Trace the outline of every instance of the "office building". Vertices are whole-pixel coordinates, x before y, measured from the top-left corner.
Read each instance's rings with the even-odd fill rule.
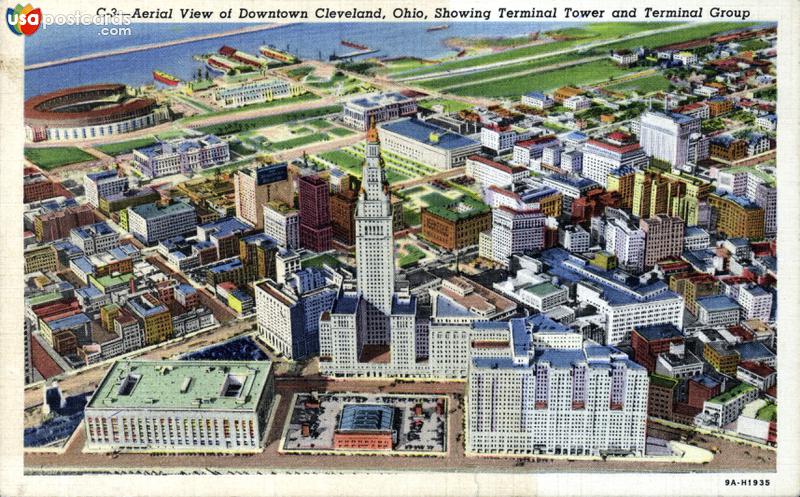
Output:
[[[672,217],[665,215],[658,215],[651,218],[642,218],[640,221],[640,228],[644,233],[645,237],[644,254],[644,267],[648,268],[653,266],[660,261],[672,257],[678,257],[682,254],[684,247],[684,223],[682,219],[678,217]]]
[[[119,233],[114,230],[105,222],[99,222],[83,227],[73,228],[70,233],[70,239],[71,243],[80,249],[86,255],[92,255],[98,253],[107,251],[119,245],[120,240]]]
[[[42,242],[47,242],[57,240],[68,237],[73,228],[89,225],[95,222],[94,212],[91,206],[87,205],[72,205],[65,208],[44,212],[34,217],[34,230],[37,241]]]
[[[278,352],[284,354],[289,360],[300,360],[319,355],[319,324],[322,313],[329,311],[338,292],[337,286],[324,270],[308,268],[296,272],[286,277],[286,283],[282,284],[271,280],[263,281],[255,285],[255,296],[259,335]]]
[[[348,175],[342,181],[339,189],[330,199],[332,235],[334,241],[346,247],[352,247],[355,243],[355,218],[360,182],[352,176]]]
[[[667,173],[649,169],[635,172],[632,212],[635,217],[648,218],[661,214],[680,217],[687,227],[701,225],[707,225],[710,221],[710,212],[707,207],[709,194],[712,190],[712,185],[708,182],[687,174],[677,173]]]
[[[198,138],[181,138],[160,142],[150,146],[133,150],[133,164],[146,178],[156,178],[180,173],[184,174],[197,173],[208,168],[224,164],[230,160],[229,146],[227,142],[213,135],[208,135]]]
[[[161,240],[180,235],[192,234],[197,229],[197,217],[194,207],[186,203],[180,202],[175,202],[167,205],[155,203],[126,208],[128,230],[140,241],[146,245],[152,245]]]
[[[520,254],[526,251],[539,250],[544,247],[545,218],[544,214],[537,210],[517,210],[504,206],[493,210],[491,235],[492,239],[492,254],[495,261],[508,266],[510,255]]]
[[[317,176],[304,176],[299,179],[299,194],[300,246],[318,252],[323,252],[330,249],[332,233],[330,210],[330,196],[328,183]]]
[[[650,162],[639,143],[635,142],[635,137],[619,132],[609,133],[603,140],[591,139],[584,145],[583,153],[582,176],[599,184],[604,187],[608,187],[608,176],[611,171],[624,167],[639,170],[645,167]]]
[[[526,140],[531,137],[531,131],[519,131],[514,129],[510,126],[492,123],[485,126],[481,129],[481,146],[488,149],[497,155],[511,151],[516,142]]]
[[[480,233],[486,230],[491,226],[492,220],[491,210],[487,205],[468,196],[464,196],[446,205],[431,205],[421,209],[422,236],[427,240],[447,250],[458,250],[478,243]]]
[[[301,88],[293,85],[283,79],[275,78],[266,79],[226,85],[217,89],[214,93],[214,98],[217,104],[227,108],[235,108],[300,95],[301,93]]]
[[[690,116],[682,114],[647,111],[640,116],[640,127],[639,138],[641,146],[647,155],[661,161],[665,161],[675,167],[680,167],[688,163],[690,134],[700,132],[700,118]]]
[[[523,319],[513,319],[510,324],[511,330],[508,345],[492,350],[473,348],[469,371],[466,424],[466,449],[468,453],[490,455],[495,454],[608,455],[644,455],[649,381],[646,370],[612,347],[605,347],[589,342],[581,343],[580,335],[567,332],[558,333],[558,344],[536,343],[537,329],[529,329]],[[564,340],[568,335],[577,336],[577,340]]]
[[[379,128],[379,132],[382,148],[386,151],[439,170],[447,170],[465,165],[467,157],[480,151],[481,143],[415,118],[405,118],[393,122],[382,124]]]
[[[606,225],[605,231],[606,251],[615,255],[621,267],[634,271],[639,271],[643,269],[644,265],[645,239],[645,233],[641,228],[637,229],[624,219],[611,219]]]
[[[87,404],[84,415],[87,451],[158,451],[251,453],[260,451],[266,432],[267,418],[274,396],[274,380],[271,363],[266,361],[142,361],[125,360],[117,362],[110,368]]]
[[[249,167],[241,169],[234,174],[233,178],[236,215],[259,229],[263,229],[264,217],[264,206],[270,202],[280,202],[292,206],[295,200],[286,162],[258,167]]]
[[[398,92],[390,92],[361,96],[345,102],[342,111],[342,119],[345,124],[360,131],[366,131],[372,122],[381,123],[408,116],[414,116],[417,111],[417,104],[415,99]]]
[[[299,212],[295,209],[289,208],[286,204],[275,202],[270,202],[263,207],[264,211],[264,233],[277,241],[279,246],[290,249],[296,249],[300,248],[300,217]]]
[[[100,199],[106,197],[126,191],[129,187],[129,178],[119,169],[85,174],[83,183],[87,202],[96,208],[100,208]]]
[[[173,323],[171,314],[168,307],[156,297],[152,294],[143,294],[128,300],[127,306],[140,324],[144,334],[145,347],[160,343],[173,337]]]

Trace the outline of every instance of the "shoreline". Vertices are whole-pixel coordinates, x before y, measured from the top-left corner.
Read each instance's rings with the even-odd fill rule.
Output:
[[[24,67],[24,71],[33,71],[39,69],[89,60],[97,59],[167,47],[186,44],[201,41],[221,38],[249,33],[269,30],[292,25],[295,23],[279,24],[278,23],[247,27],[218,33],[214,33],[199,35],[168,41],[152,43],[141,45],[92,53],[79,56],[31,64]]]

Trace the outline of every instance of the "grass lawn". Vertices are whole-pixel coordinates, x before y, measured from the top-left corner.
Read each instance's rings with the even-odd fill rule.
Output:
[[[25,148],[24,153],[25,157],[33,163],[44,169],[48,170],[67,165],[86,161],[95,160],[95,157],[83,151],[76,147],[50,147],[48,148]]]
[[[407,245],[404,247],[406,254],[401,256],[398,260],[399,267],[405,267],[415,263],[425,258],[425,252],[413,245]]]
[[[301,267],[306,268],[311,267],[322,268],[324,264],[328,265],[335,268],[341,266],[341,262],[335,257],[329,254],[322,254],[301,261]]]
[[[460,95],[494,97],[517,97],[531,91],[538,91],[547,92],[566,85],[575,85],[579,86],[608,80],[611,77],[619,77],[632,71],[620,67],[609,60],[600,60],[594,62],[555,70],[542,73],[513,77],[461,87],[451,92]]]
[[[182,130],[173,130],[157,134],[156,137],[160,140],[167,140],[186,136],[186,133]]]
[[[421,220],[420,219],[420,211],[406,208],[404,208],[404,221],[407,226],[416,226],[420,225]]]
[[[443,207],[450,204],[455,201],[438,192],[432,192],[424,195],[419,198],[429,206],[436,206]]]
[[[418,106],[423,108],[430,109],[436,105],[443,105],[445,112],[458,112],[462,110],[467,110],[472,108],[472,105],[460,101],[449,99],[431,99],[418,102]]]
[[[318,117],[339,112],[343,109],[341,105],[331,105],[307,110],[295,111],[250,119],[202,127],[196,129],[202,133],[220,135],[225,135],[282,124],[289,122]]]
[[[145,147],[156,143],[156,139],[152,137],[148,137],[146,138],[136,139],[132,140],[108,144],[96,146],[96,149],[104,153],[112,156],[116,156],[132,152],[135,149]]]
[[[591,24],[578,28],[573,28],[557,31],[561,34],[569,35],[575,39],[557,41],[536,45],[507,50],[501,52],[458,60],[420,68],[415,70],[404,72],[397,75],[404,76],[414,76],[444,71],[478,66],[525,57],[540,55],[573,47],[581,44],[606,40],[610,41],[619,37],[642,31],[648,31],[675,25],[680,23],[653,23],[649,22],[629,23],[618,23],[599,23]]]
[[[663,91],[667,90],[670,84],[669,80],[661,74],[657,74],[655,75],[639,78],[633,80],[607,86],[606,89],[614,91],[635,91],[641,94],[646,94],[654,92]]]
[[[314,71],[314,68],[310,66],[303,66],[290,69],[285,72],[289,77],[293,78],[300,79],[304,77]]]
[[[335,150],[333,151],[325,152],[317,155],[321,158],[335,164],[345,171],[360,177],[361,171],[362,159],[355,157],[341,150]]]
[[[410,177],[395,170],[396,169],[387,168],[386,171],[386,179],[389,184],[392,184],[410,179],[408,178]]]
[[[268,148],[273,151],[290,149],[313,143],[329,140],[329,136],[324,133],[315,133],[287,140],[271,143]]]
[[[186,123],[210,117],[225,115],[246,111],[292,104],[308,101],[316,100],[321,98],[311,93],[307,93],[297,96],[277,99],[247,106],[234,108],[183,118],[180,122]]]
[[[306,125],[307,124],[319,130],[321,129],[325,129],[331,126],[331,124],[328,120],[320,118],[321,119],[315,119],[307,122]]]
[[[355,131],[345,128],[341,128],[337,127],[329,130],[329,134],[330,133],[337,137],[343,137],[351,135],[355,133]]]

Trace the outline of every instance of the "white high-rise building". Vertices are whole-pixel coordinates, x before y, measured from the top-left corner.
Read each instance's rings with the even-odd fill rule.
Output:
[[[616,255],[619,265],[628,269],[634,270],[638,270],[642,269],[644,261],[645,241],[645,234],[643,230],[631,227],[626,221],[619,219],[613,219],[606,224],[605,234],[606,246],[607,251]]]
[[[277,241],[279,246],[288,249],[298,249],[300,244],[299,225],[300,225],[299,212],[295,209],[293,209],[284,204],[276,202],[270,202],[264,206],[264,233]]]
[[[579,334],[563,330],[540,332],[533,319],[517,318],[508,323],[485,323],[492,326],[503,324],[509,328],[507,346],[493,349],[473,345],[469,371],[467,403],[466,449],[468,453],[489,454],[620,455],[624,454],[643,455],[645,450],[647,406],[649,381],[646,369],[628,359],[626,354],[612,347],[604,347],[590,341],[583,342]]]
[[[128,177],[116,170],[108,170],[95,173],[89,173],[84,176],[84,188],[87,202],[98,209],[100,198],[119,193],[127,190],[129,186]]]
[[[674,166],[680,167],[687,163],[689,158],[689,143],[691,134],[700,132],[700,118],[676,113],[665,114],[661,112],[647,111],[640,117],[640,143],[646,154],[656,159],[668,162]]]
[[[491,234],[492,242],[492,255],[494,260],[507,265],[511,255],[522,253],[528,250],[540,250],[544,245],[545,215],[537,210],[517,210],[503,206],[493,210],[493,221]]]
[[[638,170],[643,168],[648,164],[649,160],[641,146],[635,142],[634,137],[620,132],[609,133],[603,140],[590,139],[583,148],[583,155],[582,170],[581,175],[607,188],[608,175],[611,171],[624,167],[628,167]]]
[[[380,152],[380,145],[376,129],[372,127],[368,132],[362,186],[355,216],[357,277],[358,288],[365,302],[367,310],[367,326],[366,337],[367,343],[373,344],[388,343],[390,336],[387,317],[392,313],[392,298],[395,290],[394,271],[394,249],[392,208]]]

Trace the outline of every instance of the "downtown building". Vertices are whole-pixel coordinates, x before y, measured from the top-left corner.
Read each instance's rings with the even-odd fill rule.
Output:
[[[644,218],[640,219],[640,228],[644,233],[645,237],[644,250],[644,268],[650,268],[660,261],[672,257],[680,257],[683,251],[684,245],[684,223],[682,219],[678,217],[672,217],[665,215],[658,215],[651,218]]]
[[[540,250],[545,246],[545,222],[546,218],[543,213],[538,210],[517,210],[503,206],[493,210],[492,219],[492,228],[488,235],[491,239],[492,245],[492,259],[507,267],[511,256],[515,254],[520,254],[527,251]]]
[[[263,206],[264,216],[264,233],[277,241],[279,246],[289,249],[296,249],[300,248],[300,219],[299,212],[285,204],[276,202],[271,202]]]
[[[347,101],[343,106],[342,115],[343,122],[347,125],[361,131],[366,131],[372,123],[380,123],[408,116],[414,116],[417,112],[417,104],[415,99],[398,92],[391,92],[364,96]]]
[[[464,136],[452,132],[428,122],[419,120],[415,118],[406,118],[383,124],[379,127],[382,147],[385,151],[421,164],[429,166],[442,171],[464,166],[468,157],[479,152],[481,148],[481,143]]]
[[[133,151],[133,164],[146,178],[156,178],[180,173],[182,174],[197,173],[208,168],[226,163],[230,160],[229,144],[214,135],[207,135],[199,138],[179,139],[162,142]]]
[[[100,208],[100,199],[109,196],[127,191],[129,187],[129,179],[121,170],[110,170],[85,174],[83,183],[87,202],[96,208]]]
[[[537,454],[558,455],[644,455],[645,449],[648,389],[649,381],[646,369],[631,361],[624,352],[589,341],[584,341],[581,335],[542,316],[516,318],[507,323],[476,323],[475,327],[495,330],[495,336],[483,341],[472,340],[467,393],[466,453],[486,455],[500,454],[513,455]]]
[[[646,154],[658,160],[664,161],[675,167],[681,167],[689,162],[689,148],[690,138],[693,133],[701,133],[701,118],[682,114],[647,111],[640,116],[640,124],[639,141]]]
[[[290,205],[294,202],[294,196],[286,162],[258,167],[250,167],[241,169],[235,173],[233,178],[236,215],[259,229],[263,229],[265,204],[275,201]]]
[[[590,139],[584,147],[583,152],[582,176],[597,183],[605,188],[608,184],[609,173],[624,167],[639,170],[647,166],[650,161],[641,146],[636,142],[632,136],[619,132],[609,133],[603,140]]]
[[[329,184],[318,176],[312,175],[299,178],[299,225],[300,246],[316,252],[323,252],[330,250],[332,235]]]
[[[162,205],[155,203],[126,208],[126,223],[131,234],[146,245],[152,245],[162,240],[180,235],[184,235],[196,231],[197,225],[197,218],[195,209],[191,205],[181,202],[177,202],[167,205]]]
[[[286,277],[286,283],[282,284],[269,279],[255,284],[255,296],[259,335],[277,351],[284,354],[289,360],[300,360],[319,355],[319,319],[323,312],[329,311],[338,292],[338,287],[333,278],[327,271],[315,268],[308,268],[296,272]]]
[[[254,453],[260,451],[267,426],[269,409],[274,399],[274,378],[271,363],[266,361],[144,361],[122,360],[116,362],[108,371],[85,408],[84,425],[86,433],[86,450],[106,452],[117,451],[157,451]]]

